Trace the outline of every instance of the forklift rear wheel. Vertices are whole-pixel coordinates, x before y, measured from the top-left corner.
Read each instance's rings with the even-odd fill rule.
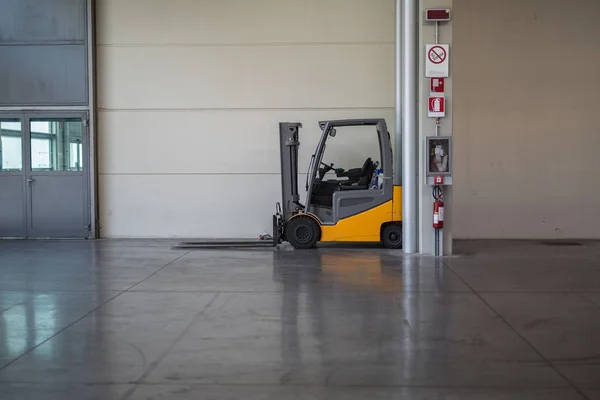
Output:
[[[389,224],[383,227],[382,232],[382,240],[383,244],[386,248],[395,249],[401,249],[403,242],[402,237],[403,233],[401,224],[393,223],[394,224]]]
[[[313,218],[306,216],[298,216],[289,221],[285,227],[287,240],[294,248],[301,249],[307,249],[314,248],[320,239],[321,234],[321,230],[317,222]]]

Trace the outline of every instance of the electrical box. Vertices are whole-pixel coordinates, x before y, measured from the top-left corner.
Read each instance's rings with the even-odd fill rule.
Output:
[[[449,9],[426,9],[426,21],[431,22],[445,22],[450,21],[451,17],[451,10]]]
[[[452,136],[430,136],[425,138],[425,159],[426,185],[452,185],[453,163],[453,157]]]

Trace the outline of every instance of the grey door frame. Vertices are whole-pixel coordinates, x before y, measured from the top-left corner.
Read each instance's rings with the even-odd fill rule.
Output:
[[[90,173],[93,169],[90,153],[89,111],[27,110],[10,112],[0,111],[0,120],[9,119],[21,119],[22,127],[22,170],[11,172],[0,171],[4,175],[22,176],[23,181],[22,185],[25,200],[23,205],[25,218],[24,218],[26,238],[36,238],[31,235],[32,227],[32,194],[28,181],[33,175],[56,176],[70,176],[81,173],[83,181],[83,195],[85,202],[84,208],[85,212],[85,224],[82,228],[82,233],[88,232],[83,238],[87,239],[93,237],[92,224],[91,191]],[[32,171],[31,166],[31,119],[82,119],[82,158],[83,166],[82,171]]]

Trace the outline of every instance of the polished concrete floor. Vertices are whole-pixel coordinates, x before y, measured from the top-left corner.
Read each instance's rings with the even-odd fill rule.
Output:
[[[175,251],[164,241],[31,241],[0,241],[0,398],[65,400],[160,399],[184,400],[379,399],[600,399],[600,244],[584,242],[582,246],[558,246],[532,242],[458,242],[459,256],[449,258],[417,257],[380,249],[327,248],[300,252],[287,248],[246,251]]]

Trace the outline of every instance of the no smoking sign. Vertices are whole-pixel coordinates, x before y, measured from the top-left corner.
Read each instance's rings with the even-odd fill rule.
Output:
[[[426,77],[449,77],[449,45],[429,44],[426,47]]]
[[[446,60],[447,56],[447,50],[440,46],[435,46],[430,49],[428,53],[428,57],[431,62],[435,64],[440,64],[444,62]]]

